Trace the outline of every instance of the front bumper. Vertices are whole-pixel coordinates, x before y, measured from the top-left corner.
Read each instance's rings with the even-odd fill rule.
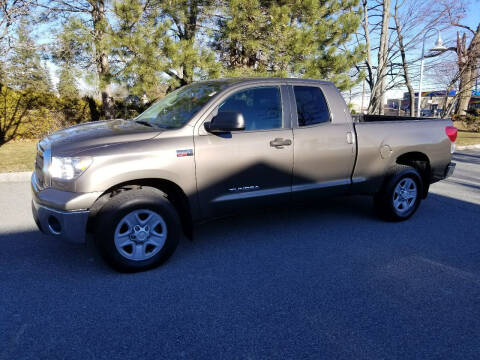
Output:
[[[32,213],[39,230],[48,235],[52,235],[67,241],[77,243],[81,243],[85,242],[87,223],[89,215],[89,209],[101,194],[96,192],[88,193],[77,193],[67,192],[51,188],[41,189],[38,186],[36,177],[34,172],[31,179],[32,197]]]
[[[85,210],[77,211],[62,211],[49,208],[39,204],[34,200],[32,200],[32,211],[34,219],[38,227],[44,234],[56,236],[66,241],[76,243],[81,243],[85,242],[86,229],[89,213],[90,212]]]

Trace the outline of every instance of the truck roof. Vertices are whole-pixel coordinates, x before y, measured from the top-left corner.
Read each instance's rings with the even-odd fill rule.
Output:
[[[212,83],[223,83],[229,85],[234,85],[246,83],[276,82],[284,82],[302,84],[318,84],[333,85],[333,83],[328,81],[310,79],[296,78],[292,78],[260,77],[240,77],[236,78],[225,78],[205,80],[199,82]]]

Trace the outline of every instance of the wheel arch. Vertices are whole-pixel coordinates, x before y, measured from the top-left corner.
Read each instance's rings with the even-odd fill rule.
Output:
[[[143,187],[153,187],[165,193],[170,201],[176,209],[180,217],[182,228],[186,236],[192,239],[193,227],[193,220],[191,204],[187,196],[181,187],[172,181],[159,178],[147,178],[145,179],[139,179],[131,180],[114,185],[104,191],[100,197],[95,202],[90,209],[89,219],[87,225],[87,230],[92,231],[94,227],[96,216],[106,202],[111,198],[121,192]]]
[[[396,164],[410,166],[414,168],[420,173],[422,180],[422,198],[426,198],[428,194],[429,188],[431,181],[431,166],[429,157],[425,153],[417,151],[413,151],[411,152],[407,152],[397,157],[395,162]]]

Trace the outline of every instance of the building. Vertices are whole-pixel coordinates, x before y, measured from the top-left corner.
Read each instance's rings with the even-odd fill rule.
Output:
[[[422,97],[421,110],[422,116],[437,116],[441,115],[448,105],[449,106],[455,100],[456,90],[451,90],[447,93],[444,89],[439,91],[422,92]],[[397,115],[399,114],[408,116],[410,113],[410,102],[409,93],[405,92],[402,99],[388,99],[385,113],[393,114]],[[480,91],[472,91],[472,96],[469,107],[480,108]],[[418,102],[418,92],[415,92],[415,110]]]

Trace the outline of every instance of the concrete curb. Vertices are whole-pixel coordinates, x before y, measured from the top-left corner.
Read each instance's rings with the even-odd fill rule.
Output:
[[[480,144],[473,144],[475,145],[458,146],[456,146],[456,150],[471,150],[480,149]]]
[[[16,172],[4,173],[0,173],[0,183],[11,182],[22,182],[29,181],[32,175],[32,171],[27,171],[29,172]]]

